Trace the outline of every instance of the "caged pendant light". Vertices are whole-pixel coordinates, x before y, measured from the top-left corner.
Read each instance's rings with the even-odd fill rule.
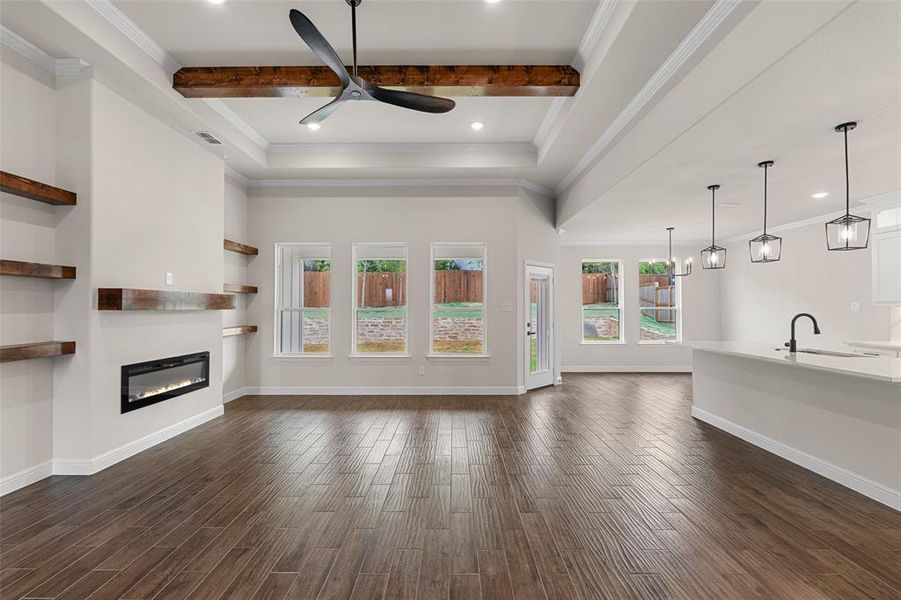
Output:
[[[766,263],[779,261],[781,257],[782,238],[768,234],[766,230],[767,224],[767,203],[768,169],[774,165],[774,161],[764,161],[758,164],[758,167],[764,169],[764,199],[763,222],[763,233],[749,241],[749,245],[750,259],[752,263]]]
[[[676,266],[672,251],[672,233],[675,227],[667,227],[669,238],[669,251],[667,265],[668,275],[671,277],[682,277],[690,275],[692,271],[692,261],[691,257],[687,258],[686,261],[685,270],[681,272],[676,272]]]
[[[725,267],[726,259],[726,249],[715,244],[715,205],[716,207],[715,192],[721,187],[715,184],[707,187],[712,192],[712,228],[711,245],[701,251],[701,263],[703,269],[721,269]]]
[[[841,251],[858,250],[867,248],[871,220],[867,218],[851,215],[849,210],[850,196],[848,150],[848,131],[855,129],[857,122],[846,122],[835,127],[835,131],[843,134],[844,138],[845,169],[846,181],[846,211],[844,215],[826,223],[827,247],[829,251]]]

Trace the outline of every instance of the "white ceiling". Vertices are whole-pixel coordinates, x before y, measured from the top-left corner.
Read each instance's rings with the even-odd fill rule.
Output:
[[[289,8],[302,8],[349,63],[350,57],[349,9],[343,0],[230,0],[219,6],[204,0],[3,0],[2,23],[55,57],[82,57],[119,90],[182,131],[210,130],[226,142],[217,151],[233,169],[252,179],[466,179],[525,179],[556,191],[559,225],[566,228],[564,240],[659,240],[666,225],[676,225],[678,239],[705,239],[709,234],[709,183],[722,183],[719,201],[739,205],[717,211],[722,238],[759,228],[762,176],[755,163],[771,158],[771,223],[777,224],[815,216],[842,207],[841,138],[831,130],[836,123],[855,118],[861,126],[851,134],[852,199],[901,189],[901,2],[837,0],[767,2],[719,0],[617,2],[604,0],[365,0],[358,12],[360,64],[575,64],[582,73],[582,88],[574,98],[457,98],[458,108],[445,115],[425,115],[373,103],[349,103],[313,132],[296,123],[327,99],[257,99],[185,100],[171,89],[170,66],[318,64],[287,22]],[[475,119],[486,124],[480,133],[468,128]],[[826,200],[811,199],[814,191],[830,191]]]

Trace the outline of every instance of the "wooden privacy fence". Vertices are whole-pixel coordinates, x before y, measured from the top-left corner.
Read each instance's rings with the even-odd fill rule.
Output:
[[[434,289],[435,303],[468,302],[483,302],[483,271],[443,270],[435,271]]]
[[[356,287],[357,307],[378,307],[401,306],[406,305],[406,273],[382,272],[369,272],[367,273],[357,273],[357,283]]]
[[[365,287],[363,283],[364,273],[357,273],[357,305],[375,308],[406,305],[406,273],[395,273],[370,272],[365,274]],[[483,302],[483,273],[479,271],[435,271],[435,303],[466,302]],[[330,306],[330,289],[329,284],[330,272],[306,271],[304,275],[304,306],[308,308],[324,308]],[[365,303],[363,299],[363,289],[365,289]]]
[[[660,309],[655,311],[656,317],[655,321],[666,323],[673,323],[677,320],[675,310],[666,310],[666,308],[673,307],[675,299],[675,290],[674,286],[658,286],[654,284],[639,285],[640,304],[641,308],[655,308]],[[648,316],[654,317],[654,313]]]
[[[613,274],[607,273],[582,273],[582,305],[608,303],[615,303],[618,280]]]

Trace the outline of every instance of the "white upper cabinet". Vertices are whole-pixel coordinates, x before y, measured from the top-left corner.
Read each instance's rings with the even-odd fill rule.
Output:
[[[873,300],[876,305],[901,305],[901,194],[896,194],[889,198],[873,203],[871,239],[872,248]]]

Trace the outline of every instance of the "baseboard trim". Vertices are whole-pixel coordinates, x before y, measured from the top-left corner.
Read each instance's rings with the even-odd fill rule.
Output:
[[[244,388],[244,395],[517,395],[525,392],[521,387],[507,387],[503,386],[491,387],[462,386],[457,387],[374,387],[334,386],[290,386],[286,387],[266,386],[259,387],[253,386],[248,386]]]
[[[691,412],[693,417],[785,459],[896,510],[901,511],[901,492],[796,449],[730,421],[693,406]]]
[[[223,405],[219,405],[129,443],[100,455],[90,460],[82,460],[56,459],[52,461],[54,475],[92,475],[158,444],[224,414]]]
[[[0,482],[0,496],[3,496],[41,480],[51,476],[53,473],[52,461],[46,461],[37,465],[28,468],[3,478]]]
[[[223,394],[223,404],[230,402],[243,396],[248,394],[246,387],[240,387],[230,392]]]
[[[566,373],[669,373],[691,373],[691,365],[664,365],[660,366],[646,365],[583,365],[581,366],[561,366],[561,372]]]

